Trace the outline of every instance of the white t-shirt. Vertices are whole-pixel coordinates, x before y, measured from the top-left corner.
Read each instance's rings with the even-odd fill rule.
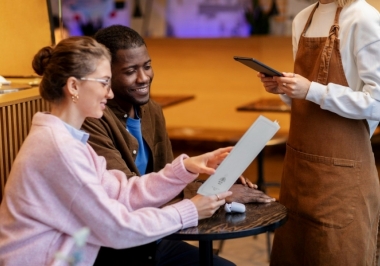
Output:
[[[364,0],[356,0],[355,2],[343,8],[340,15],[339,20],[340,29],[339,32],[340,46],[343,68],[349,87],[339,85],[330,83],[326,86],[313,81],[308,92],[306,99],[319,105],[323,109],[331,111],[346,118],[357,119],[366,119],[369,125],[371,136],[380,121],[380,15],[378,11]],[[337,7],[336,2],[326,4],[320,4],[315,12],[310,26],[306,32],[306,37],[327,37],[330,29],[333,24]],[[293,22],[293,54],[295,59],[298,48],[298,43],[302,32],[309,16],[315,6],[315,3],[300,12],[295,18]],[[282,99],[289,104],[292,100],[285,95],[281,95]]]

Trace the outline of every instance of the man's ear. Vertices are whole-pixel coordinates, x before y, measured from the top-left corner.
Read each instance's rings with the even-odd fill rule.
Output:
[[[70,97],[71,96],[78,95],[79,93],[79,89],[78,84],[79,86],[79,80],[74,77],[69,77],[67,80],[66,85],[67,91]]]

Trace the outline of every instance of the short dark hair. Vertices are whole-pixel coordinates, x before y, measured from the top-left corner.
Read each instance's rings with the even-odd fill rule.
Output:
[[[116,55],[117,51],[121,49],[125,49],[136,48],[146,44],[143,38],[134,30],[126,26],[120,25],[113,25],[102,29],[97,32],[94,37],[98,42],[104,45],[109,49],[112,56],[112,60],[115,61],[117,60]]]

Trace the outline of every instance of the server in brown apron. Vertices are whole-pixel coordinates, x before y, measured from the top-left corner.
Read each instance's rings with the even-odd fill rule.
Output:
[[[283,92],[292,98],[291,121],[280,194],[280,202],[287,207],[289,215],[287,223],[276,231],[271,258],[271,265],[333,265],[375,265],[376,244],[378,231],[380,194],[378,176],[370,141],[370,135],[367,121],[346,118],[333,112],[322,109],[319,105],[305,99],[291,97],[300,93],[295,89],[297,84],[307,79],[325,85],[333,83],[349,87],[343,68],[340,51],[339,28],[339,17],[343,7],[337,7],[334,23],[331,27],[329,37],[305,37],[318,4],[316,4],[308,19],[300,38],[295,61],[294,74],[285,73],[285,78],[274,79],[279,83],[273,92]],[[268,78],[261,77],[268,92]],[[320,3],[334,2],[327,0]]]

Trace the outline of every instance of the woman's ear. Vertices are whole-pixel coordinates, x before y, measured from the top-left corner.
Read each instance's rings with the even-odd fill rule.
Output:
[[[69,77],[64,88],[64,93],[65,93],[67,98],[70,98],[75,104],[79,99],[79,86],[78,79],[77,79],[74,77]]]
[[[79,87],[78,89],[79,81],[74,77],[69,77],[67,80],[66,85],[65,87],[67,88],[69,96],[74,96],[79,94]]]

